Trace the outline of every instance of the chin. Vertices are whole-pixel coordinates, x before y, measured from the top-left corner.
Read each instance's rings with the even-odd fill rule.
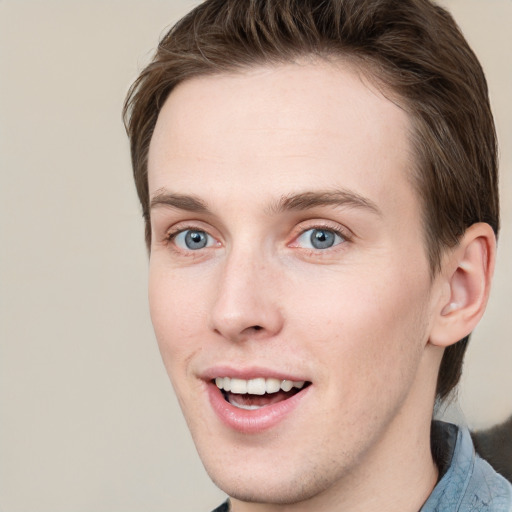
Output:
[[[298,478],[295,474],[292,478],[284,478],[280,480],[273,477],[262,475],[249,475],[249,468],[241,479],[240,475],[232,477],[225,473],[220,475],[218,471],[211,471],[206,468],[209,475],[215,485],[233,499],[248,503],[253,503],[283,505],[292,505],[309,500],[319,495],[329,487],[329,483],[316,478],[311,472]]]
[[[199,455],[210,478],[216,486],[233,499],[249,503],[284,505],[292,505],[319,497],[330,493],[350,470],[350,455],[336,457],[324,446],[317,446],[315,451],[306,443],[284,443],[280,435],[276,434],[277,445],[271,442],[271,447],[255,442],[251,445],[225,446],[217,445],[218,451],[206,445],[198,446]],[[312,457],[308,452],[308,448],[315,453]]]

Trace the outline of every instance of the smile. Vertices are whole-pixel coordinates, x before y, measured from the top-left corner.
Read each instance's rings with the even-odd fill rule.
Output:
[[[279,402],[287,399],[294,395],[308,384],[304,381],[281,380],[276,378],[256,378],[247,380],[238,378],[222,377],[216,377],[215,382],[216,386],[221,390],[225,400],[235,407],[246,410],[256,410]]]

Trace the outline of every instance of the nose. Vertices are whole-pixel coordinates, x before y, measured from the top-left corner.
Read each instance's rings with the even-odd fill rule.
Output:
[[[283,317],[278,298],[279,292],[279,283],[277,274],[264,259],[261,254],[236,253],[232,252],[224,262],[223,269],[220,273],[210,317],[211,328],[226,339],[232,341],[241,341],[252,338],[262,339],[271,337],[279,333],[283,326]]]

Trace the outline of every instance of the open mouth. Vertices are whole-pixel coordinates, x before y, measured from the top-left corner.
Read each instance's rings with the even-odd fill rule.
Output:
[[[213,380],[218,389],[220,389],[225,400],[233,406],[245,410],[257,410],[264,407],[281,402],[290,398],[309,386],[311,383],[307,381],[301,381],[281,380],[274,378],[258,378],[246,380],[242,379],[226,377],[218,377]]]

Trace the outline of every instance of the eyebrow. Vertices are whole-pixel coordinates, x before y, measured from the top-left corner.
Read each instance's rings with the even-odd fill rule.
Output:
[[[347,189],[330,190],[307,192],[289,195],[284,196],[274,204],[270,206],[270,213],[278,213],[286,211],[300,211],[325,206],[346,206],[364,209],[382,217],[382,212],[374,202],[367,198]]]
[[[382,212],[374,202],[367,198],[347,189],[338,189],[334,190],[315,191],[292,194],[283,196],[267,208],[268,214],[276,214],[288,211],[303,211],[317,207],[328,206],[346,206],[364,209],[381,216]],[[206,203],[201,199],[196,196],[172,193],[162,189],[157,192],[152,198],[150,204],[151,210],[160,206],[165,206],[192,212],[210,214],[211,212]]]
[[[160,206],[165,206],[192,212],[205,213],[211,213],[205,202],[196,196],[171,193],[164,190],[160,190],[151,198],[150,205],[150,210]]]

